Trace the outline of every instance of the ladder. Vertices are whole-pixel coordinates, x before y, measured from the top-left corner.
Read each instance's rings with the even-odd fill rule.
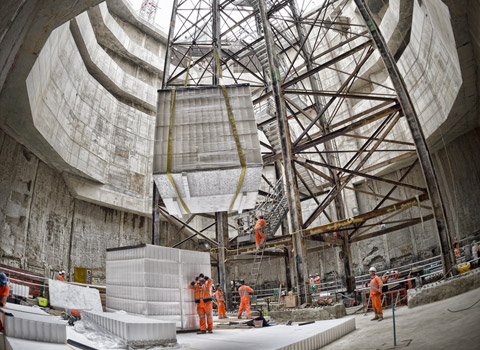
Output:
[[[257,207],[256,212],[264,215],[264,219],[267,221],[267,225],[264,230],[265,236],[264,242],[259,250],[256,250],[252,268],[251,279],[252,287],[255,291],[257,286],[258,278],[260,274],[266,243],[268,238],[273,236],[280,226],[288,210],[288,205],[287,198],[282,189],[282,179],[280,178],[270,191],[264,201]]]

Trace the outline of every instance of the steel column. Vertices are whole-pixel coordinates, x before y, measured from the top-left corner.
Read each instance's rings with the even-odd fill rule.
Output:
[[[442,198],[433,163],[430,153],[421,125],[406,87],[395,61],[389,50],[385,41],[377,26],[368,10],[364,0],[354,0],[370,32],[382,58],[398,96],[403,112],[407,120],[416,148],[418,157],[424,176],[428,192],[433,209],[433,213],[441,248],[444,276],[454,274],[455,261],[448,226],[447,220]]]
[[[216,222],[216,236],[218,243],[217,259],[218,261],[218,272],[219,282],[225,292],[226,290],[226,275],[225,262],[226,258],[225,253],[226,249],[225,244],[225,232],[227,237],[227,243],[228,241],[228,212],[215,212]]]
[[[265,0],[259,0],[260,16],[263,28],[271,76],[273,96],[274,95],[278,121],[285,175],[287,197],[291,218],[294,251],[297,280],[297,290],[299,295],[300,303],[306,302],[307,298],[307,288],[306,283],[308,279],[306,275],[305,261],[306,251],[302,235],[302,217],[298,189],[296,185],[293,160],[291,149],[291,140],[288,125],[285,106],[281,90],[281,81],[278,58],[274,51],[274,44],[270,24],[267,18]]]

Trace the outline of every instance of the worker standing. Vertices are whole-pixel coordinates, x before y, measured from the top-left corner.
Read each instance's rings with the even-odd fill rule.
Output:
[[[222,288],[220,284],[217,284],[216,289],[215,296],[217,304],[218,312],[218,318],[221,319],[227,318],[226,314],[225,305],[225,301],[223,292]]]
[[[387,285],[390,279],[389,274],[390,276],[390,272],[388,271],[386,271],[383,275],[381,279],[382,281],[382,292],[384,292],[388,291],[388,287]]]
[[[315,293],[319,294],[321,290],[321,280],[319,275],[317,274],[315,278],[315,282],[314,280],[315,286]]]
[[[251,319],[251,315],[250,302],[249,293],[253,293],[253,289],[250,287],[246,285],[244,280],[240,280],[241,285],[238,290],[241,300],[239,309],[238,314],[238,319],[241,319],[241,317],[244,307],[245,309],[247,318]]]
[[[10,290],[10,288],[7,282],[7,277],[4,272],[0,273],[0,307],[5,307]],[[0,331],[3,331],[4,319],[4,313],[2,312],[1,314]]]
[[[370,286],[370,296],[372,301],[372,305],[374,310],[375,316],[372,321],[376,320],[381,321],[383,320],[383,315],[381,302],[381,298],[383,283],[379,276],[376,275],[376,268],[372,266],[369,271],[371,277]]]
[[[202,274],[196,278],[196,280],[191,282],[188,288],[194,291],[195,298],[195,302],[197,306],[197,312],[199,316],[200,322],[200,331],[196,334],[202,334],[209,333],[213,333],[212,308],[212,298],[210,289],[212,282],[208,276],[204,276]]]
[[[65,281],[65,271],[63,270],[61,271],[60,271],[57,277],[57,280],[61,281]]]
[[[256,244],[256,249],[259,250],[261,245],[263,245],[265,241],[265,237],[264,228],[267,224],[265,220],[263,215],[259,215],[256,224],[254,228]]]

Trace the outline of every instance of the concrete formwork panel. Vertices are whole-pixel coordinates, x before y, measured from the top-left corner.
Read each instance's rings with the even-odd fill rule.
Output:
[[[159,90],[158,95],[157,118],[155,134],[154,159],[154,180],[170,214],[180,215],[188,212],[195,213],[250,209],[254,207],[259,187],[263,166],[249,85],[233,85],[225,87],[233,118],[229,117],[226,100],[221,86],[216,86],[197,88],[181,88],[173,90]],[[236,193],[240,182],[242,187]],[[245,169],[243,180],[241,171]],[[244,159],[244,167],[240,158]]]
[[[107,250],[106,268],[107,278],[107,296],[106,301],[107,311],[123,310],[129,313],[165,321],[174,322],[177,328],[185,330],[195,329],[199,327],[193,293],[188,287],[192,279],[200,273],[208,274],[211,270],[209,254],[200,252],[149,245],[142,245],[133,247],[117,248]]]

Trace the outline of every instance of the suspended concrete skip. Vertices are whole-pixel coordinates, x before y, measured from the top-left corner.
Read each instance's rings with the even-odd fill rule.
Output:
[[[238,85],[178,88],[159,90],[155,139],[153,172],[156,185],[169,213],[175,215],[210,212],[237,211],[254,208],[260,183],[263,166],[250,89],[248,84]]]

